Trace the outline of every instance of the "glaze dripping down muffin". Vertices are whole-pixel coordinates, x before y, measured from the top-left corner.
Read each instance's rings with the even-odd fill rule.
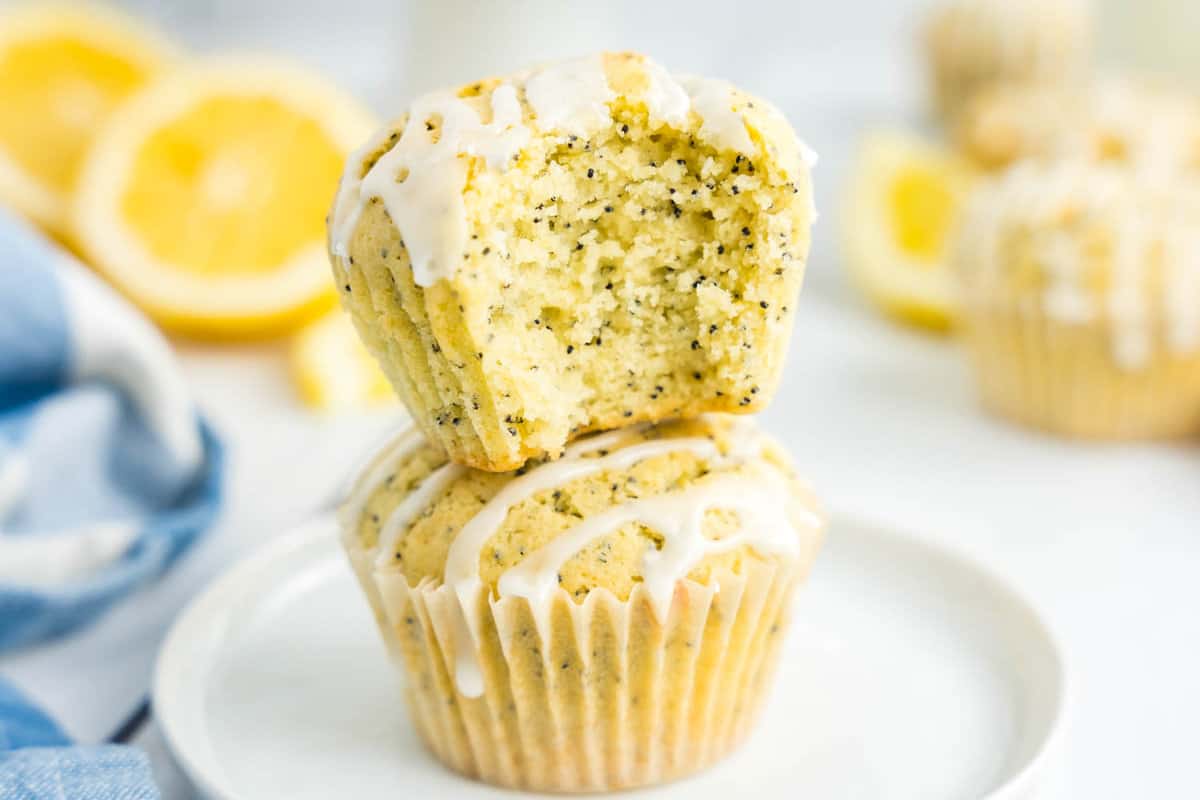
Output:
[[[570,440],[589,431],[716,411],[747,413],[761,409],[773,394],[782,367],[814,220],[809,173],[813,158],[775,108],[720,81],[674,77],[641,55],[611,54],[572,61],[424,97],[350,160],[331,218],[330,241],[334,273],[346,308],[423,431],[456,461],[484,470],[512,470],[531,458],[556,457]]]
[[[822,538],[823,520],[810,490],[796,478],[786,454],[748,419],[709,414],[689,421],[637,425],[576,440],[559,460],[534,462],[513,473],[491,473],[459,466],[413,431],[391,443],[365,469],[341,512],[345,545],[390,649],[405,668],[410,710],[419,733],[434,753],[452,768],[498,785],[550,791],[606,790],[661,782],[699,770],[733,749],[747,734],[768,689],[794,590],[806,575]]]

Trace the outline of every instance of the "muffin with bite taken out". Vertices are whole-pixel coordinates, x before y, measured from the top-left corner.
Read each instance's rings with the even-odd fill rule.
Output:
[[[329,222],[333,272],[345,307],[425,435],[456,461],[481,470],[511,471],[532,458],[555,458],[571,440],[588,432],[709,412],[749,413],[762,409],[774,393],[784,361],[814,217],[809,178],[813,158],[775,107],[718,80],[675,77],[650,59],[634,54],[606,54],[547,66],[422,97],[350,159]]]

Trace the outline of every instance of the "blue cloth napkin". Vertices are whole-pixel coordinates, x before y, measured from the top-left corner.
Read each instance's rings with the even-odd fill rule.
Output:
[[[94,621],[117,602],[163,574],[212,522],[221,502],[221,450],[217,440],[196,413],[171,352],[155,328],[83,266],[21,224],[0,214],[0,653],[67,634]],[[0,799],[93,798],[100,800],[157,797],[144,756],[132,748],[73,745],[56,724],[0,676]]]
[[[11,686],[0,681],[0,798],[7,800],[41,800],[45,798],[96,798],[100,800],[152,800],[159,797],[145,755],[134,748],[121,746],[72,746],[69,739],[50,718],[41,712]]]

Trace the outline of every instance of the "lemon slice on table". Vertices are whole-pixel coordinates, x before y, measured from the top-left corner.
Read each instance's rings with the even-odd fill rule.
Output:
[[[347,156],[374,128],[374,120],[352,100],[306,71],[272,62],[241,60],[203,63],[161,78],[128,99],[112,116],[88,154],[80,174],[73,225],[79,245],[92,264],[167,329],[217,339],[267,335],[290,329],[329,309],[335,300],[324,245],[324,220]]]
[[[172,49],[158,35],[115,13],[94,8],[38,4],[18,7],[0,15],[0,203],[16,210],[60,238],[65,235],[72,193],[81,159],[97,129],[119,103],[162,70],[173,57]]]
[[[959,156],[909,134],[890,132],[871,134],[862,145],[848,191],[842,220],[845,256],[854,281],[878,306],[900,319],[929,328],[943,330],[951,327],[955,314],[954,294],[946,257],[948,242],[973,180],[971,169]]]
[[[334,412],[347,411],[395,404],[399,400],[379,366],[359,338],[348,317],[340,311],[335,311],[305,327],[293,339],[290,350],[290,365],[293,378],[305,402],[313,408]]]

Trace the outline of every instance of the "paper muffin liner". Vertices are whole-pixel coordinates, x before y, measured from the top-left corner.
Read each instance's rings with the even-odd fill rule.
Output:
[[[969,312],[966,339],[982,401],[990,411],[1016,421],[1063,435],[1096,439],[1137,439],[1170,438],[1200,434],[1200,352],[1173,355],[1163,348],[1151,353],[1145,365],[1122,367],[1114,356],[1110,329],[1105,324],[1067,325],[1038,314],[974,312]]]
[[[371,602],[389,650],[401,666],[408,707],[419,736],[440,761],[460,773],[499,786],[540,791],[576,792],[609,790],[661,783],[702,770],[732,751],[748,735],[770,685],[795,591],[812,561],[748,561],[744,573],[720,572],[704,585],[689,580],[679,581],[665,621],[660,621],[648,594],[641,585],[624,601],[605,589],[592,590],[580,604],[558,589],[540,626],[525,598],[491,598],[482,590],[466,613],[477,615],[476,657],[485,687],[481,697],[463,696],[455,680],[457,642],[473,641],[454,634],[465,618],[463,607],[451,588],[427,583],[412,588],[397,570],[376,568],[361,550],[350,548],[351,562]]]

